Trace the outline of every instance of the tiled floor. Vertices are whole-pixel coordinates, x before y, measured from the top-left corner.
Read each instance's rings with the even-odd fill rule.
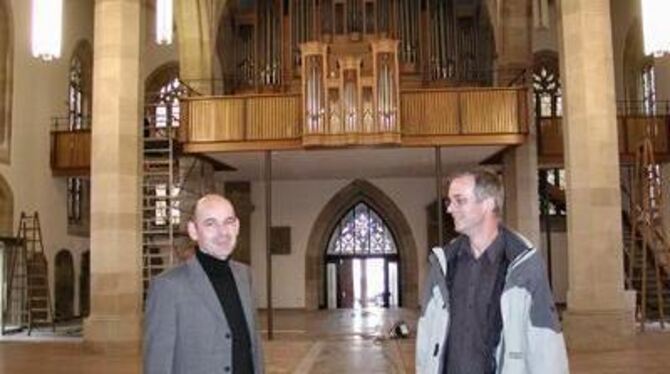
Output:
[[[413,373],[414,341],[410,339],[388,339],[387,334],[394,322],[400,319],[408,321],[413,328],[414,312],[404,311],[361,311],[342,310],[334,312],[319,311],[313,312],[279,311],[275,316],[275,340],[265,342],[266,372],[271,373]],[[30,341],[15,336],[0,338],[0,374],[61,373],[65,374],[92,373],[96,374],[141,373],[140,357],[117,354],[100,355],[89,352],[78,338],[64,338],[54,339],[43,336],[40,342]],[[670,374],[670,330],[638,334],[631,343],[631,348],[615,351],[594,353],[570,352],[571,373],[586,374],[598,373],[609,374]],[[266,317],[261,315],[262,326],[266,325]]]

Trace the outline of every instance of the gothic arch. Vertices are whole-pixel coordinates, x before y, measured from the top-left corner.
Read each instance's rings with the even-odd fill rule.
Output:
[[[154,69],[145,80],[145,103],[151,103],[155,102],[157,94],[158,94],[161,88],[174,78],[179,77],[179,63],[176,61],[170,61]]]
[[[306,251],[305,264],[305,305],[307,309],[312,310],[325,306],[325,250],[332,231],[342,216],[357,203],[363,201],[371,207],[382,217],[395,236],[399,251],[400,261],[400,285],[402,306],[411,307],[418,305],[418,275],[417,252],[416,244],[409,225],[403,213],[391,199],[381,190],[369,182],[362,180],[355,180],[335,194],[320,212],[311,230]]]
[[[10,6],[7,0],[0,0],[0,162],[9,164],[10,158],[11,132],[12,121],[11,110],[12,106],[13,48],[13,26]]]
[[[9,236],[13,235],[13,214],[14,200],[13,193],[11,188],[2,175],[0,175],[0,235],[5,235]]]

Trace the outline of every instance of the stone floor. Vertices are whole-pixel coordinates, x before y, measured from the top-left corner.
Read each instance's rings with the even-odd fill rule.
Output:
[[[312,312],[280,311],[276,313],[274,321],[275,331],[274,340],[264,341],[267,373],[413,373],[414,339],[390,339],[388,332],[397,320],[406,320],[413,329],[415,313],[404,310],[386,311],[382,310],[364,311],[340,310],[334,312],[322,311]],[[89,373],[101,374],[112,373],[141,373],[140,357],[120,354],[102,354],[90,352],[79,337],[74,337],[77,327],[69,326],[60,329],[56,336],[48,332],[39,331],[33,339],[20,335],[11,335],[0,338],[0,374],[19,373],[23,374],[42,373],[66,374]],[[569,352],[572,373],[643,374],[670,374],[670,329],[639,334],[631,342],[630,347],[621,350],[595,353]],[[266,317],[263,313],[260,317],[263,328],[268,325]]]

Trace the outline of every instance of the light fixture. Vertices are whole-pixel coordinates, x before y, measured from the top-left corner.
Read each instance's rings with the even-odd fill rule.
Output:
[[[62,0],[32,0],[32,53],[34,57],[47,61],[59,58],[61,53],[62,25]]]
[[[160,45],[168,45],[172,43],[173,33],[173,0],[156,0],[156,42]]]
[[[670,15],[670,1],[666,0],[642,0],[642,15],[645,55],[661,56],[666,54],[670,54],[670,22],[668,22],[668,15]]]

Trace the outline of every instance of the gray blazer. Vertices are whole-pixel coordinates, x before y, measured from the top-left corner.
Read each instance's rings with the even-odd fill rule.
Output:
[[[197,258],[194,256],[185,263],[157,277],[151,284],[145,316],[144,357],[144,374],[195,374],[230,373],[232,368],[232,345],[231,332],[220,302],[211,283]],[[255,373],[263,373],[263,365],[261,341],[256,326],[255,314],[256,310],[251,291],[251,281],[250,272],[247,266],[230,260],[230,265],[238,290],[247,322],[252,346],[252,354]]]

